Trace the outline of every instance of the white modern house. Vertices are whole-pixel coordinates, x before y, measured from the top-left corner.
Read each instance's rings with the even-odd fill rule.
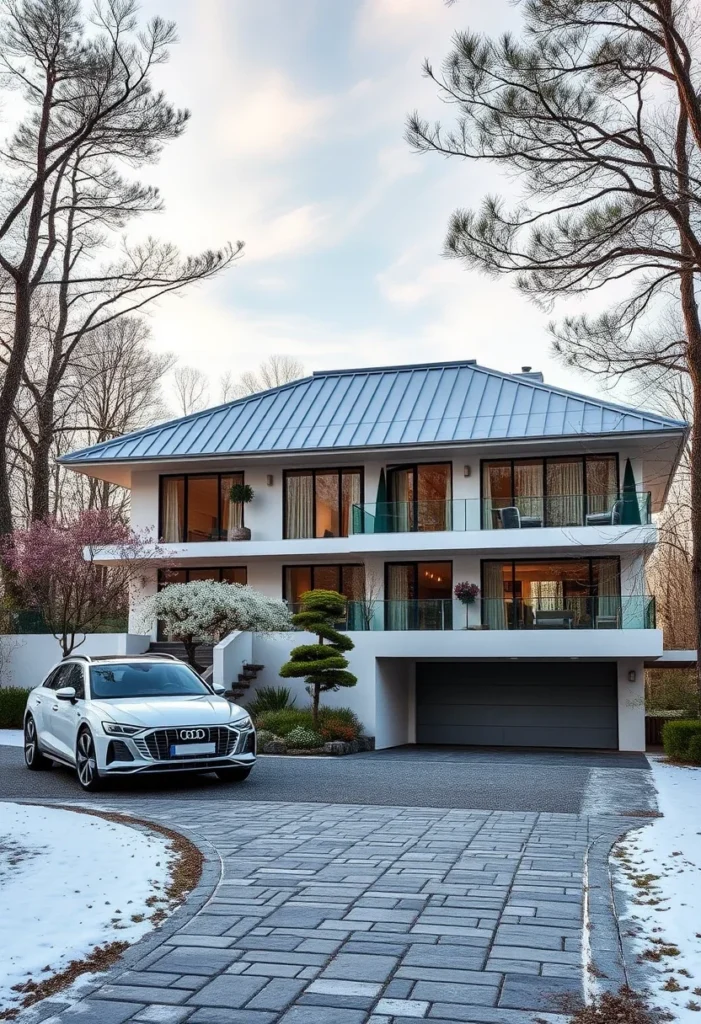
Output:
[[[644,750],[644,667],[662,657],[662,633],[656,628],[654,599],[646,593],[644,566],[657,538],[653,517],[662,507],[688,431],[687,423],[550,387],[530,367],[510,376],[467,361],[325,372],[64,456],[66,468],[130,488],[133,526],[152,531],[169,558],[155,566],[147,590],[197,578],[243,582],[292,604],[310,587],[336,589],[348,597],[347,627],[356,645],[349,658],[359,684],[326,700],[353,706],[379,747],[410,743],[494,745]],[[263,665],[257,685],[276,685],[279,668],[300,636],[235,635],[214,651],[215,675],[228,684],[246,661]],[[255,498],[245,506],[230,503],[229,490],[236,481],[251,485]],[[467,606],[453,597],[457,583],[476,583],[481,594]],[[100,558],[107,565],[116,555],[105,549]],[[252,538],[236,540],[245,524]]]

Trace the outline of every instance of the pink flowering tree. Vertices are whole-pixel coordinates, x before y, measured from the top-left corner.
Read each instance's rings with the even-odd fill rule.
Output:
[[[42,616],[47,628],[60,642],[65,657],[83,643],[86,633],[101,631],[107,621],[127,614],[130,587],[144,577],[156,559],[162,560],[164,556],[146,534],[138,534],[123,524],[108,508],[82,512],[75,520],[65,523],[50,519],[35,522],[23,529],[16,529],[3,541],[1,556],[14,575],[16,588],[22,596],[25,607],[34,609]],[[110,547],[110,566],[101,565],[96,562],[99,550]]]

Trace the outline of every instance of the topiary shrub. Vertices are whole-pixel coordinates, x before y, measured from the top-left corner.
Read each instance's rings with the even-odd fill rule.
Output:
[[[673,760],[686,761],[690,759],[690,744],[693,738],[701,738],[701,720],[675,720],[666,722],[663,727],[662,736],[665,754]]]
[[[263,687],[256,691],[254,699],[250,703],[247,708],[250,714],[256,718],[266,712],[271,711],[285,710],[294,706],[295,702],[288,687]]]
[[[0,728],[19,729],[23,728],[23,719],[28,697],[30,690],[15,687],[0,688]]]
[[[312,725],[312,718],[311,711],[301,709],[290,708],[281,710],[265,712],[256,717],[258,729],[269,731],[277,736],[286,737],[292,729],[298,726],[311,729]]]
[[[290,731],[286,737],[286,743],[290,749],[313,749],[321,747],[325,740],[314,730],[301,726],[297,726]]]
[[[692,735],[689,741],[687,755],[687,760],[689,763],[701,766],[701,733]]]

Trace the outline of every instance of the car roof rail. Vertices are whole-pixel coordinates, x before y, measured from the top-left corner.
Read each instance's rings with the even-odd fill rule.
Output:
[[[182,660],[174,655],[168,653],[154,652],[146,652],[138,654],[128,654],[100,655],[91,657],[87,656],[89,661],[96,662],[119,660],[158,659],[164,659],[179,662]]]
[[[62,661],[73,660],[81,660],[85,661],[89,663],[95,659],[89,655],[81,654],[70,654],[63,657]]]

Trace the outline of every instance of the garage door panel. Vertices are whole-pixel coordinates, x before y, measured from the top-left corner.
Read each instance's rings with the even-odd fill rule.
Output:
[[[523,705],[455,705],[427,706],[421,717],[422,725],[487,725],[497,721],[503,726],[524,727],[532,728],[541,725],[553,728],[569,726],[575,727],[616,727],[616,712],[607,706],[578,708],[558,705],[546,707]]]
[[[417,742],[447,744],[526,746],[614,749],[618,746],[617,700],[617,675],[615,663],[461,663],[417,663]]]

